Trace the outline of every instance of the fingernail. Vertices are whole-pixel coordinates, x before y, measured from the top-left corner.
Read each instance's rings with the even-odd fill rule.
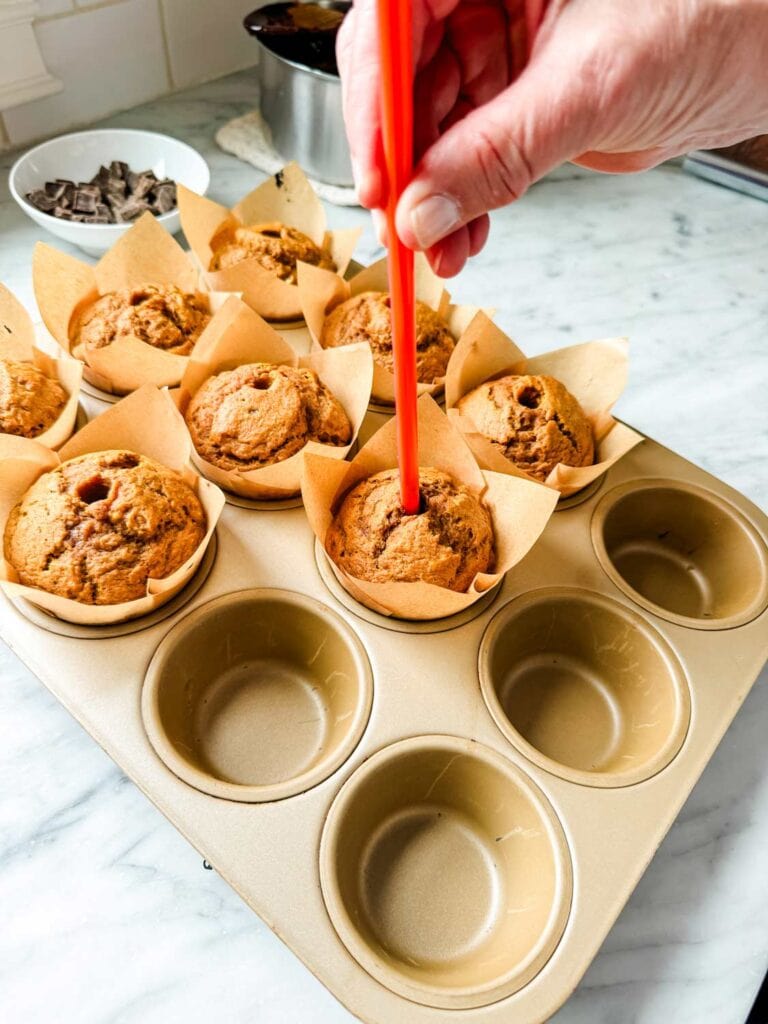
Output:
[[[439,194],[430,196],[418,203],[411,213],[411,226],[417,241],[422,249],[427,249],[448,235],[460,226],[462,222],[457,204],[450,196]]]

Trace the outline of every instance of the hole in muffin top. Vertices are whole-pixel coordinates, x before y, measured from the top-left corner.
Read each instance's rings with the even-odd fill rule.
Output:
[[[262,377],[254,378],[251,382],[251,388],[258,390],[267,390],[271,387],[271,382],[268,378]]]
[[[94,476],[84,481],[78,486],[77,491],[78,497],[86,504],[93,504],[104,499],[108,496],[110,489],[109,483],[99,476]]]
[[[134,468],[139,465],[139,456],[134,453],[126,451],[119,451],[107,458],[106,465],[112,468],[120,468],[127,469]]]
[[[527,408],[534,409],[539,406],[541,399],[541,392],[531,384],[520,389],[516,397],[519,404]]]

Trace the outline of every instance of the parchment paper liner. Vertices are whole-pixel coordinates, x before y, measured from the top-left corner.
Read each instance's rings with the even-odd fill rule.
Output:
[[[301,318],[301,306],[297,286],[282,280],[262,267],[255,258],[247,259],[228,269],[215,271],[209,270],[213,254],[211,242],[223,229],[258,223],[279,222],[302,231],[318,245],[329,251],[341,275],[345,273],[361,232],[359,228],[327,231],[324,206],[296,162],[292,162],[248,194],[231,209],[178,185],[178,202],[182,227],[211,290],[241,292],[244,300],[265,319],[277,321],[293,321]]]
[[[69,357],[55,359],[34,345],[35,335],[33,323],[25,308],[4,285],[0,284],[0,358],[32,363],[48,377],[59,381],[68,395],[67,401],[57,419],[43,432],[34,439],[37,443],[54,450],[60,447],[70,436],[75,428],[78,409],[79,391],[83,373],[82,363]]]
[[[349,444],[341,447],[311,441],[300,451],[281,462],[248,471],[227,471],[208,462],[192,448],[192,460],[202,474],[225,489],[250,498],[271,500],[290,497],[300,493],[304,455],[312,452],[343,460],[354,443],[366,412],[370,394],[373,371],[373,361],[369,346],[363,343],[334,350],[314,352],[299,357],[289,344],[253,310],[235,296],[229,298],[216,317],[204,331],[190,358],[180,388],[172,394],[181,413],[185,415],[191,399],[206,380],[216,373],[248,363],[261,362],[313,369],[342,404],[352,425],[353,434]]]
[[[559,463],[549,474],[545,483],[565,497],[574,494],[599,477],[642,440],[642,436],[610,415],[610,411],[625,388],[628,369],[628,341],[624,338],[611,338],[574,345],[529,358],[482,312],[472,322],[456,347],[449,366],[445,385],[447,414],[463,433],[482,468],[530,479],[534,478],[514,465],[483,435],[479,433],[471,419],[455,407],[461,398],[484,382],[508,374],[542,374],[551,376],[563,383],[579,402],[589,421],[595,438],[596,461],[592,466],[572,467]]]
[[[389,291],[387,258],[385,258],[362,270],[349,281],[330,271],[300,263],[298,270],[298,286],[301,297],[303,314],[314,346],[321,349],[320,338],[326,317],[337,305],[355,295],[368,291]],[[475,306],[453,305],[441,279],[434,274],[423,254],[417,253],[414,260],[416,298],[424,302],[444,318],[456,342],[460,340],[479,309]],[[383,405],[394,405],[394,374],[375,361],[372,394],[373,401]],[[438,378],[431,384],[421,383],[417,384],[418,395],[427,393],[436,396],[442,392],[445,378]]]
[[[419,465],[441,469],[466,485],[485,502],[491,513],[495,535],[496,565],[494,573],[477,574],[467,593],[459,593],[425,582],[372,583],[351,576],[329,561],[339,581],[355,599],[379,613],[415,620],[430,620],[452,615],[468,607],[499,582],[508,571],[523,558],[539,537],[556,505],[558,495],[540,484],[513,476],[481,471],[469,447],[429,395],[422,395],[418,401],[419,424]],[[307,517],[316,536],[323,546],[335,512],[343,497],[356,483],[378,472],[397,467],[396,420],[394,416],[368,442],[349,464],[314,454],[306,455],[302,491]]]
[[[189,465],[190,441],[182,419],[168,393],[147,384],[88,423],[56,455],[36,441],[0,434],[0,532],[3,536],[10,511],[39,476],[71,458],[87,453],[113,449],[133,450],[179,472],[197,493],[207,517],[207,528],[205,536],[193,555],[169,577],[148,580],[146,596],[132,601],[109,605],[89,605],[20,584],[15,569],[3,558],[0,564],[0,585],[9,596],[23,598],[66,621],[87,625],[100,625],[128,620],[148,613],[166,602],[182,589],[195,573],[210,540],[224,504],[224,495],[215,485],[197,476]]]
[[[185,291],[201,291],[207,295],[212,313],[216,311],[228,297],[201,287],[199,271],[190,256],[156,220],[148,211],[126,232],[94,267],[41,242],[36,243],[33,255],[33,282],[38,306],[47,329],[63,349],[71,354],[70,325],[79,308],[92,302],[105,293],[146,284],[173,284]],[[102,348],[84,353],[84,376],[93,385],[113,394],[127,394],[148,383],[161,387],[179,385],[188,357],[174,354],[152,346],[135,337],[126,337]]]

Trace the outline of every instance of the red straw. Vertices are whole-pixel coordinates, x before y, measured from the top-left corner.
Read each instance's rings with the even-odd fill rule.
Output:
[[[400,469],[401,503],[406,514],[416,514],[419,510],[417,393],[414,270],[413,252],[405,247],[398,237],[395,225],[395,216],[398,199],[410,180],[413,169],[413,44],[410,0],[378,0],[378,15],[381,67],[381,100],[386,179],[388,184],[386,214],[389,254],[389,284],[391,300],[398,460]]]

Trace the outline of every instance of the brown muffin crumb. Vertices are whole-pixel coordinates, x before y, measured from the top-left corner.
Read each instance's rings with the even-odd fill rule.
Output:
[[[466,592],[477,574],[494,570],[494,534],[489,510],[470,490],[447,474],[434,468],[420,468],[419,485],[422,507],[418,515],[406,515],[401,509],[398,470],[390,470],[378,473],[359,483],[346,494],[326,536],[326,550],[333,561],[350,576],[373,582],[426,582],[459,592]]]
[[[133,336],[150,345],[176,355],[186,356],[191,352],[200,335],[211,319],[208,297],[196,292],[186,293],[172,285],[147,284],[136,288],[107,293],[75,315],[71,333],[73,355],[82,359],[88,351],[103,348],[122,338]]]
[[[255,362],[208,378],[192,399],[186,413],[186,419],[195,448],[205,460],[223,469],[245,471],[280,462],[300,451],[310,440],[337,446],[348,444],[351,439],[352,427],[342,406],[312,370]]]
[[[250,225],[224,231],[212,243],[213,253],[210,270],[225,270],[247,259],[255,258],[264,269],[291,284],[297,284],[297,262],[302,261],[325,269],[336,270],[336,266],[328,252],[315,244],[312,239],[297,229],[276,222],[274,223]]]
[[[0,432],[31,438],[37,437],[48,429],[60,415],[67,401],[67,393],[58,381],[49,377],[32,363],[0,358]]]
[[[325,320],[320,340],[322,347],[329,348],[366,341],[371,347],[375,361],[389,371],[394,373],[390,303],[390,295],[385,292],[364,292],[352,297],[334,308]],[[448,362],[455,345],[454,340],[444,320],[424,302],[416,301],[417,380],[421,383],[431,384],[445,376]]]
[[[591,426],[577,400],[557,379],[543,375],[509,375],[483,384],[462,398],[457,406],[461,413],[469,418],[478,432],[484,435],[512,464],[543,482],[558,463],[578,467],[593,465],[595,455],[595,446]]]
[[[206,533],[206,515],[194,491],[175,471],[130,451],[113,450],[82,455],[40,476],[10,513],[4,533],[4,557],[16,569],[20,583],[87,604],[115,604],[144,597],[148,578],[165,578],[179,568],[196,550]]]

